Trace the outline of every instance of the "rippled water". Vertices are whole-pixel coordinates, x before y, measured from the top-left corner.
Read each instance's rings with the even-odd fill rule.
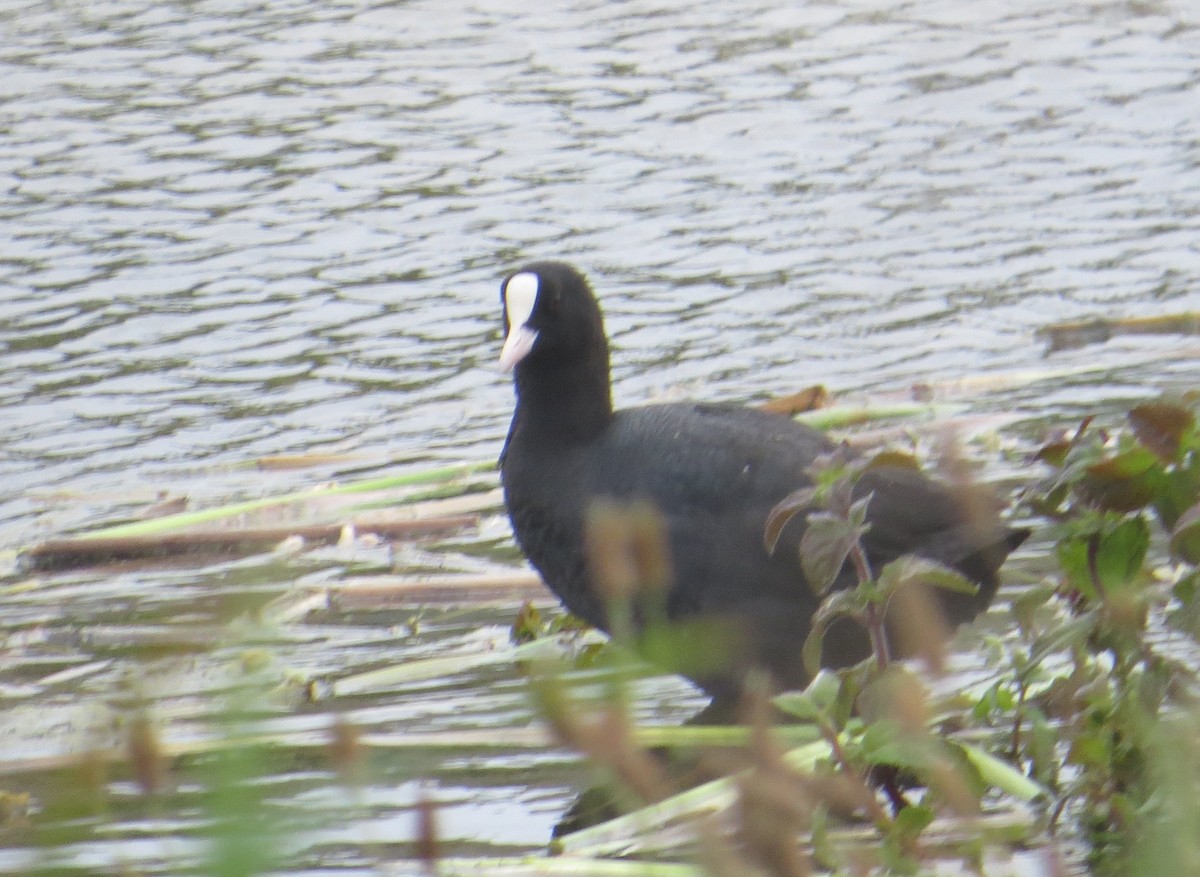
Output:
[[[915,382],[1034,370],[976,399],[978,411],[1015,411],[1032,425],[1198,383],[1196,347],[1181,337],[1139,337],[1047,356],[1034,330],[1054,321],[1200,310],[1200,20],[1190,3],[903,3],[568,2],[535,12],[520,3],[45,1],[0,7],[0,548],[127,517],[168,491],[199,506],[283,491],[339,474],[339,470],[264,473],[238,465],[265,455],[330,451],[417,462],[493,459],[506,429],[512,393],[493,365],[498,349],[497,280],[525,259],[565,256],[590,272],[607,302],[619,401],[683,394],[740,400],[820,382],[846,394],[897,391]],[[202,718],[213,679],[120,645],[121,632],[137,626],[170,634],[236,616],[226,598],[341,576],[342,557],[197,570],[75,573],[8,590],[3,620],[13,671],[0,673],[13,703],[1,739],[34,746],[21,723],[48,716],[47,747],[76,742],[84,711],[120,700],[130,679],[189,679],[175,707]],[[450,838],[475,850],[537,849],[577,776],[554,754],[522,775],[514,755],[484,781],[480,765],[440,767]],[[335,614],[281,631],[272,650],[300,668],[348,669],[400,658],[406,648],[440,649],[511,618],[511,607],[446,618],[406,641],[378,615]],[[358,719],[391,727],[439,728],[527,722],[519,682],[482,673],[409,695],[407,712],[388,713],[388,698],[364,705]],[[191,849],[104,837],[81,838],[64,860],[81,868],[117,859],[167,871]],[[400,766],[374,787],[364,824],[390,842],[407,839],[415,776]],[[489,522],[477,545],[430,546],[422,558],[456,569],[505,541],[501,523]],[[111,660],[66,688],[21,699],[19,685],[54,669]],[[237,654],[221,643],[189,659],[215,669]],[[329,714],[280,711],[293,722],[325,727]],[[347,838],[323,837],[311,849],[341,849]],[[297,860],[320,871],[316,853],[299,851]]]

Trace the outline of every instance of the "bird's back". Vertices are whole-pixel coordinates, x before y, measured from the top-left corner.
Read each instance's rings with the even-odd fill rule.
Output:
[[[674,574],[666,605],[670,621],[705,619],[728,625],[738,643],[724,643],[726,667],[711,674],[687,672],[711,692],[736,687],[735,679],[753,664],[767,665],[784,685],[804,682],[799,655],[819,598],[804,580],[797,555],[802,519],[790,525],[774,556],[763,547],[763,533],[768,512],[780,500],[812,481],[806,471],[817,456],[835,447],[824,434],[781,416],[733,406],[674,404],[618,410],[608,427],[590,443],[564,448],[547,447],[515,425],[504,461],[504,483],[514,530],[524,552],[570,610],[607,630],[603,601],[591,581],[583,555],[583,521],[588,506],[597,499],[647,500],[663,515]],[[875,568],[905,553],[917,553],[958,569],[980,584],[978,596],[954,596],[944,607],[954,623],[967,620],[989,603],[996,586],[996,571],[1009,549],[1005,530],[987,532],[965,517],[963,506],[948,488],[902,465],[872,469],[862,476],[858,493],[873,493],[868,508],[869,531],[863,543]],[[842,665],[866,656],[866,635],[842,626],[836,642],[826,643],[826,663]],[[851,570],[844,571],[839,587],[853,582]]]

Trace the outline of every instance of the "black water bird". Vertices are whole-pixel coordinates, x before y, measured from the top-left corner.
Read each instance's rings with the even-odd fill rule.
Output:
[[[585,517],[596,500],[648,501],[662,516],[674,574],[662,608],[670,621],[712,621],[735,633],[727,639],[716,637],[719,653],[693,665],[668,666],[690,677],[718,701],[732,702],[741,692],[747,671],[756,667],[768,671],[778,687],[800,687],[807,681],[800,653],[820,599],[804,581],[796,548],[805,523],[801,514],[790,523],[773,555],[764,548],[764,526],[769,510],[784,497],[811,482],[807,467],[835,446],[827,436],[788,417],[737,406],[708,404],[659,404],[614,411],[611,399],[609,349],[600,308],[586,278],[568,264],[536,261],[506,277],[501,288],[505,337],[500,363],[515,374],[516,407],[501,459],[503,490],[514,533],[523,553],[569,610],[604,631],[611,629],[605,601],[591,578],[584,547]],[[917,554],[958,570],[979,586],[975,595],[937,591],[942,611],[952,625],[967,621],[988,605],[997,589],[999,566],[1028,533],[972,519],[954,490],[906,466],[881,466],[863,473],[855,495],[870,493],[864,548],[874,571],[902,554]],[[869,654],[869,639],[858,626],[846,623],[827,632],[822,659],[825,666],[844,666]],[[849,565],[836,587],[854,582]]]

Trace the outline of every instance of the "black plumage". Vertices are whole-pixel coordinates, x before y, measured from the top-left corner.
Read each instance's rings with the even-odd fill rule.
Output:
[[[516,539],[528,559],[569,610],[601,629],[609,629],[604,600],[590,579],[583,542],[585,514],[596,499],[647,500],[663,515],[674,577],[664,602],[670,621],[712,621],[724,627],[726,637],[697,636],[716,643],[720,654],[676,667],[718,699],[736,697],[751,666],[768,670],[779,687],[797,687],[807,680],[799,655],[819,599],[803,579],[796,548],[804,524],[800,515],[786,528],[784,540],[772,556],[764,549],[763,534],[768,511],[785,496],[810,482],[806,468],[835,445],[822,433],[783,416],[736,406],[704,404],[663,404],[613,411],[611,399],[608,346],[599,306],[584,276],[566,264],[540,261],[521,268],[502,284],[506,340],[500,363],[514,370],[516,408],[501,460],[505,499]],[[874,569],[903,554],[915,553],[955,568],[979,585],[975,595],[938,591],[943,614],[955,625],[973,617],[995,596],[999,564],[1027,534],[969,517],[954,491],[906,466],[872,468],[862,475],[855,493],[872,492],[864,547]],[[842,666],[867,656],[869,639],[853,624],[841,623],[828,632],[822,657],[826,666]],[[854,575],[848,567],[837,586],[851,584]]]

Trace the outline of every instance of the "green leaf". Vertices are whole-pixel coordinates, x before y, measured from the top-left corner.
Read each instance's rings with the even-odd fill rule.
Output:
[[[1032,761],[1031,769],[1035,779],[1044,784],[1053,783],[1059,767],[1058,748],[1060,730],[1049,722],[1041,711],[1035,707],[1027,707],[1025,713],[1028,723],[1026,750]]]
[[[522,605],[512,623],[509,636],[512,643],[518,645],[536,640],[543,632],[543,622],[541,612],[530,600],[526,600]]]
[[[805,670],[810,674],[814,674],[820,670],[822,663],[822,651],[825,626],[818,626],[815,621],[802,647],[802,659]]]
[[[783,530],[796,515],[811,508],[816,498],[819,488],[811,486],[793,492],[774,506],[768,514],[764,531],[764,544],[769,555],[773,554]]]
[[[1200,640],[1200,571],[1193,570],[1178,581],[1172,589],[1173,595],[1177,602],[1167,613],[1168,624],[1173,628],[1189,635],[1195,640]]]
[[[808,693],[792,691],[774,697],[772,701],[779,709],[788,715],[806,722],[815,721],[822,716],[822,711]]]
[[[1170,538],[1170,547],[1172,554],[1194,565],[1200,564],[1200,502],[1192,506],[1179,517],[1172,530]]]
[[[826,805],[819,805],[813,808],[811,815],[810,840],[815,858],[825,868],[831,871],[838,872],[844,857],[839,847],[831,842],[829,834],[829,813]]]
[[[1097,581],[1105,593],[1126,589],[1137,581],[1142,570],[1150,538],[1149,527],[1144,517],[1140,515],[1126,518],[1106,532],[1083,534],[1059,543],[1057,551],[1060,566],[1070,584],[1090,600],[1101,599],[1095,588]],[[1091,554],[1094,545],[1095,572],[1093,577]]]
[[[1200,452],[1194,452],[1188,457],[1186,465],[1172,467],[1165,477],[1160,480],[1154,502],[1154,508],[1165,528],[1169,531],[1175,528],[1180,517],[1200,499]]]
[[[808,525],[802,537],[799,550],[801,566],[806,579],[816,593],[824,593],[834,584],[861,532],[845,520],[826,512],[818,512],[809,515]]]
[[[1068,453],[1073,448],[1073,443],[1065,439],[1058,439],[1042,446],[1036,454],[1035,458],[1057,468],[1065,463]]]
[[[889,596],[901,587],[919,584],[970,595],[974,594],[978,591],[977,585],[958,572],[931,560],[913,555],[905,555],[887,564],[881,571],[878,577],[878,589],[881,594]]]
[[[1086,646],[1087,641],[1097,627],[1100,610],[1092,609],[1048,628],[1036,637],[1028,652],[1028,667],[1040,667],[1060,652],[1074,650]]]
[[[856,500],[850,505],[847,518],[851,525],[860,533],[865,533],[868,527],[866,520],[867,508],[874,495],[873,490]]]
[[[1048,604],[1055,594],[1055,588],[1045,585],[1027,587],[1011,601],[1011,611],[1019,627],[1023,630],[1029,632],[1033,631],[1039,610]]]
[[[821,669],[803,691],[786,692],[773,698],[775,705],[785,713],[806,721],[812,721],[827,713],[835,704],[841,683],[837,674]]]
[[[1089,537],[1085,536],[1076,536],[1059,542],[1056,548],[1058,564],[1068,584],[1090,601],[1098,600],[1098,595],[1089,569],[1088,552]]]
[[[933,808],[923,805],[910,805],[903,808],[895,817],[894,829],[906,838],[915,840],[934,820],[935,814]]]
[[[1109,591],[1123,589],[1136,582],[1142,570],[1150,539],[1149,527],[1145,518],[1140,515],[1124,520],[1101,538],[1096,557],[1096,565],[1101,583]]]
[[[845,590],[834,593],[825,598],[814,614],[810,631],[803,646],[802,657],[806,671],[815,678],[821,668],[821,654],[825,632],[832,623],[841,618],[850,618],[857,621],[863,610],[862,600],[854,591]]]
[[[886,718],[877,718],[866,727],[860,742],[863,757],[874,765],[889,765],[918,770],[924,767],[927,763],[926,753],[912,744],[901,731],[897,720]]]
[[[953,743],[958,747],[988,785],[1023,801],[1030,801],[1040,797],[1049,797],[1048,790],[1009,764],[971,744],[963,743]]]
[[[727,667],[728,655],[736,653],[743,649],[746,630],[734,621],[714,618],[696,618],[648,625],[638,636],[636,648],[638,656],[651,664],[687,676],[702,676],[721,672]]]
[[[1083,733],[1073,739],[1068,752],[1068,763],[1103,771],[1109,770],[1112,762],[1112,748],[1104,728],[1098,733]]]
[[[1181,602],[1187,604],[1196,602],[1198,593],[1200,595],[1200,572],[1194,570],[1190,573],[1179,580],[1174,586],[1172,590],[1174,597]]]

